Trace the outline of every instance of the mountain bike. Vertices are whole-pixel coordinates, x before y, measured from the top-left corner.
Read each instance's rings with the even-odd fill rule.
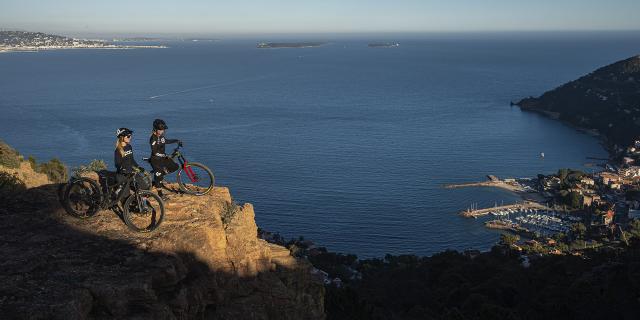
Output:
[[[176,178],[179,187],[182,192],[192,195],[201,196],[206,194],[212,190],[215,182],[213,173],[208,167],[200,163],[194,162],[188,162],[181,151],[182,145],[178,145],[173,151],[170,158],[178,161],[180,169],[178,171]],[[150,158],[143,158],[144,161],[150,162]]]
[[[64,189],[63,204],[64,209],[71,215],[78,218],[85,219],[92,217],[100,210],[111,209],[117,213],[120,213],[126,225],[132,230],[138,232],[149,232],[155,230],[161,223],[165,214],[164,203],[158,195],[148,190],[151,184],[149,175],[141,172],[127,175],[124,182],[117,184],[115,172],[103,170],[98,172],[100,184],[92,179],[84,177],[77,177],[71,180]],[[120,211],[119,204],[123,204]]]

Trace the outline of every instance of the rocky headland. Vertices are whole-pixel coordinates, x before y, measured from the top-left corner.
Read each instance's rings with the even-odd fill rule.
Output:
[[[95,217],[84,220],[71,217],[62,208],[57,194],[61,184],[50,180],[47,174],[36,172],[28,161],[19,160],[0,164],[0,257],[0,319],[292,319],[324,319],[324,286],[311,264],[304,260],[291,256],[289,249],[258,239],[252,204],[235,205],[233,218],[223,223],[221,216],[233,201],[228,188],[218,187],[204,197],[175,194],[166,206],[166,216],[159,229],[151,233],[135,233],[126,228],[120,217],[111,211],[101,211]],[[0,150],[0,161],[12,156],[4,149]]]
[[[598,69],[588,74],[545,93],[538,97],[527,97],[513,104],[520,106],[522,110],[538,112],[546,115],[601,134],[606,140],[610,146],[626,146],[634,139],[640,135],[640,56],[634,56]]]

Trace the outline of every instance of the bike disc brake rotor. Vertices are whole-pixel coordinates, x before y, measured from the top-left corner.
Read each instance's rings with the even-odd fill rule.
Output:
[[[154,210],[147,198],[143,198],[141,199],[141,203],[137,204],[132,204],[130,211],[131,212],[139,216],[145,217],[148,216],[152,214]]]

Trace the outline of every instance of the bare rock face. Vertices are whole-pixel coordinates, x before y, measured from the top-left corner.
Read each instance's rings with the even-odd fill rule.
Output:
[[[32,169],[30,163],[26,161],[21,161],[18,168],[11,168],[0,166],[0,172],[4,172],[14,176],[24,183],[27,188],[36,187],[45,184],[50,183],[50,181],[46,174],[37,172]]]
[[[155,232],[144,234],[131,232],[113,211],[102,211],[92,218],[81,220],[67,215],[60,206],[56,194],[57,185],[45,184],[32,187],[21,195],[19,201],[0,211],[0,319],[294,319],[324,319],[324,286],[311,273],[311,265],[290,255],[287,249],[258,239],[252,204],[243,204],[226,228],[220,219],[224,204],[232,201],[228,188],[218,187],[204,197],[174,194],[166,206],[165,220]]]

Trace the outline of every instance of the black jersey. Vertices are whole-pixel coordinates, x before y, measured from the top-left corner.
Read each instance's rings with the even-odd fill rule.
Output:
[[[154,134],[152,134],[149,141],[151,148],[151,157],[163,157],[161,158],[167,157],[165,151],[165,145],[168,144],[178,143],[180,141],[176,139],[167,139],[163,136],[158,136]]]
[[[135,168],[138,168],[139,166],[134,158],[132,149],[131,145],[128,145],[123,148],[124,153],[122,155],[117,148],[114,153],[115,163],[116,168],[118,173],[126,174],[127,173],[133,173]]]

